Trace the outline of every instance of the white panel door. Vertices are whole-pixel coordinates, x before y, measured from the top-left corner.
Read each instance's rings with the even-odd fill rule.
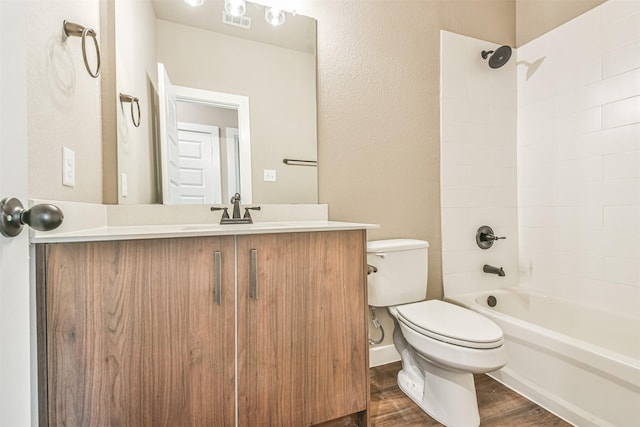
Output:
[[[0,427],[29,426],[37,422],[37,416],[32,416],[32,410],[37,413],[37,399],[31,395],[35,388],[35,375],[31,373],[32,347],[31,333],[28,231],[24,230],[18,237],[8,238],[0,235]],[[28,156],[27,146],[26,91],[25,2],[9,1],[0,1],[0,180],[0,199],[7,197],[16,197],[26,206],[27,202]]]
[[[220,151],[219,131],[218,127],[180,122],[178,126],[180,185],[178,191],[181,204],[222,204],[221,184]]]
[[[176,204],[180,202],[180,191],[179,149],[177,123],[177,97],[174,90],[167,72],[163,64],[158,63],[158,80],[160,136],[160,146],[162,165],[162,185],[163,203]]]

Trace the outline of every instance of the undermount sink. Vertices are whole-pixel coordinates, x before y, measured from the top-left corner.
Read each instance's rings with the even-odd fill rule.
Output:
[[[186,225],[180,229],[184,231],[204,231],[209,230],[232,229],[245,229],[249,230],[272,229],[292,228],[293,229],[301,227],[307,227],[314,221],[284,221],[282,222],[261,222],[250,224],[220,224],[216,223],[212,224],[196,224]]]

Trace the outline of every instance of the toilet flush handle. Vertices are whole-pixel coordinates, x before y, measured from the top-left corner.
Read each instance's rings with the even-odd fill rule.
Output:
[[[374,255],[384,259],[385,258],[387,257],[387,254],[382,252],[378,252],[374,253]]]

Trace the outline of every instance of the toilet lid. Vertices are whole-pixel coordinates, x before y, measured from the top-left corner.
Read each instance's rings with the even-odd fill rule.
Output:
[[[399,321],[420,333],[435,339],[452,344],[472,348],[482,349],[499,347],[503,340],[503,331],[489,319],[475,312],[456,305],[438,300],[430,300],[396,307]]]

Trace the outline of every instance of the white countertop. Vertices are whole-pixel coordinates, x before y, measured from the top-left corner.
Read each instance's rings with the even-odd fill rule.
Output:
[[[31,235],[30,243],[56,243],[146,239],[234,235],[324,231],[356,230],[378,228],[378,225],[357,223],[328,221],[284,221],[282,222],[257,222],[253,224],[241,224],[221,225],[216,223],[210,224],[137,225],[125,226],[106,226],[66,232],[36,232]]]
[[[254,224],[219,224],[221,213],[212,214],[208,205],[107,205],[61,201],[31,200],[30,205],[38,203],[53,203],[64,212],[64,221],[58,229],[46,232],[30,229],[30,242],[35,244],[42,243],[80,242],[212,236],[262,234],[298,232],[352,230],[380,228],[378,225],[347,222],[328,221],[328,205],[263,205],[262,210],[254,213]]]

